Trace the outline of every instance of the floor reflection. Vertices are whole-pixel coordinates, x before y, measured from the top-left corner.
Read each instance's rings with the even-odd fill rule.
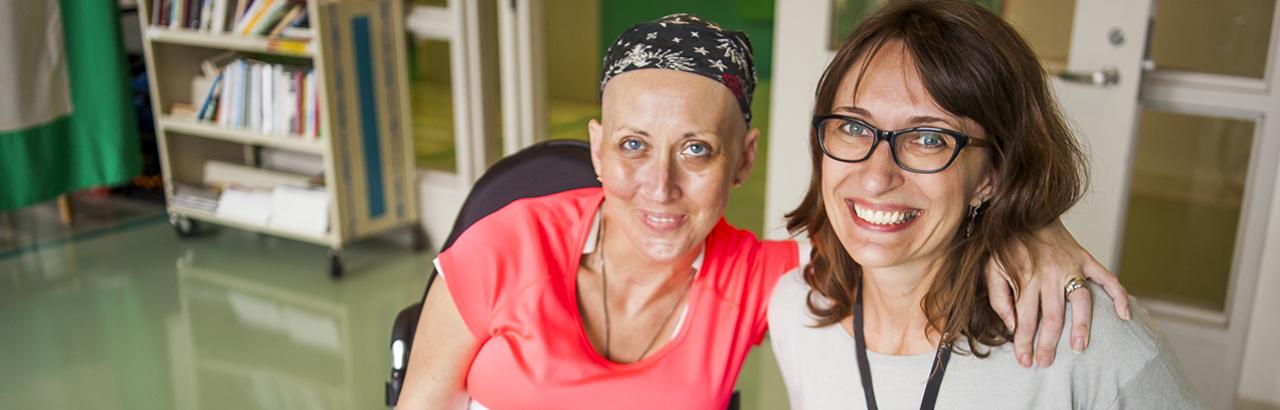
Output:
[[[345,253],[349,275],[336,283],[326,278],[324,248],[223,228],[191,241],[179,241],[163,220],[124,228],[98,236],[0,257],[0,408],[43,409],[84,408],[107,409],[301,409],[380,408],[389,364],[389,327],[398,309],[418,299],[431,255],[410,253],[402,244],[374,240],[356,244]]]

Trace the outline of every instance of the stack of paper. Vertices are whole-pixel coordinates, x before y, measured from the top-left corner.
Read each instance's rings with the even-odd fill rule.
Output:
[[[266,226],[270,218],[272,196],[270,192],[259,191],[239,188],[229,188],[222,193],[216,211],[217,217],[255,226]]]
[[[270,198],[271,205],[269,225],[272,228],[312,236],[320,236],[327,232],[329,219],[328,198],[327,192],[322,190],[290,186],[277,186],[272,192]]]

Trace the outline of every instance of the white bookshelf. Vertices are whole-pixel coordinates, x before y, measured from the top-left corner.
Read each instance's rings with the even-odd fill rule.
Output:
[[[311,41],[292,39],[272,39],[256,36],[246,36],[228,33],[217,33],[205,32],[189,29],[173,29],[165,27],[144,27],[144,32],[149,40],[159,43],[192,46],[244,52],[248,53],[276,55],[292,57],[312,57],[314,53]]]
[[[194,136],[233,142],[241,144],[277,148],[320,155],[324,155],[327,148],[323,140],[295,134],[277,134],[269,135],[247,130],[220,126],[213,123],[186,118],[177,118],[165,115],[157,120],[159,127],[177,133]]]
[[[150,25],[152,0],[139,1],[141,27],[160,157],[170,220],[181,237],[198,234],[199,221],[326,246],[329,251],[329,275],[342,276],[341,251],[351,241],[397,229],[410,229],[416,250],[425,247],[418,207],[409,110],[402,4],[400,0],[307,0],[311,39],[281,39]],[[174,200],[176,186],[203,186],[206,161],[215,161],[255,167],[261,149],[292,151],[318,156],[323,164],[324,191],[328,198],[328,229],[322,236],[224,218],[213,211],[177,205]],[[169,112],[176,103],[199,106],[191,81],[202,74],[201,63],[230,52],[240,57],[312,69],[318,98],[316,136],[261,132],[247,128],[233,128]]]

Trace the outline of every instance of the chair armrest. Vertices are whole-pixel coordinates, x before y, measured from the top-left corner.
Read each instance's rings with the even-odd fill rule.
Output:
[[[404,380],[416,330],[422,307],[422,303],[415,303],[400,311],[397,315],[392,327],[390,346],[392,363],[390,380],[386,383],[385,394],[385,402],[387,406],[395,407]]]

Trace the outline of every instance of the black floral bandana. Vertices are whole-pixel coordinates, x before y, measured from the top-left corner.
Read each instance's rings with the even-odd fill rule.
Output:
[[[632,70],[657,68],[681,71],[705,76],[725,85],[735,95],[748,126],[752,120],[751,103],[756,81],[756,75],[750,42],[746,34],[738,31],[726,30],[714,23],[689,14],[673,14],[654,21],[638,24],[625,31],[609,48],[603,61],[603,71],[600,89],[602,93],[606,84],[615,76]]]

